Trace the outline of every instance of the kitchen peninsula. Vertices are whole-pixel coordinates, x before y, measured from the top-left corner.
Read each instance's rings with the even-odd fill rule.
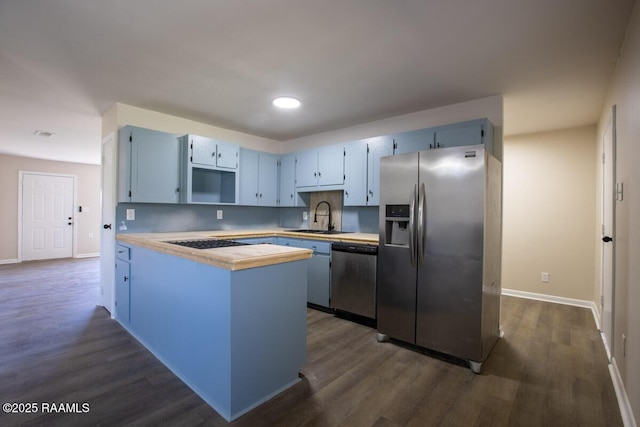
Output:
[[[213,234],[206,232],[180,233],[119,234],[117,238],[116,287],[116,318],[130,333],[227,420],[233,420],[299,381],[298,374],[306,359],[306,314],[307,260],[312,254],[311,250],[273,245],[251,245],[206,249],[195,249],[166,243],[173,240],[211,238]]]

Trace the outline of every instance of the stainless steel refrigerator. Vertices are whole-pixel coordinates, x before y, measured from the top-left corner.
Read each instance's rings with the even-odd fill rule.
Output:
[[[379,342],[392,338],[469,361],[470,368],[478,373],[500,334],[501,250],[502,209],[501,194],[502,164],[480,145],[430,150],[381,158],[380,170],[380,196],[378,272],[378,314],[377,325]]]

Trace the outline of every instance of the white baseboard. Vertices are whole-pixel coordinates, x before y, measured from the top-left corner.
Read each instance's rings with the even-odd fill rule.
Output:
[[[76,254],[75,258],[85,258],[100,257],[100,253],[87,253],[83,254]]]
[[[594,302],[590,301],[561,297],[543,294],[514,290],[502,288],[502,294],[504,295],[562,304],[576,306],[591,309],[597,329],[600,329],[600,315]],[[624,425],[626,427],[637,427],[631,406],[622,380],[616,365],[615,358],[609,357],[609,370],[612,380]],[[601,333],[604,349],[610,357],[604,335]]]
[[[17,259],[3,259],[5,260],[0,260],[0,265],[3,264],[12,264],[17,263],[20,261]]]
[[[502,288],[502,294],[504,295],[530,299],[561,304],[581,307],[591,309],[596,325],[596,329],[600,329],[600,316],[596,304],[592,301],[569,298],[537,293]]]
[[[612,358],[609,367],[610,375],[612,379],[622,418],[625,427],[637,427],[629,399],[618,369],[616,363],[615,358]]]

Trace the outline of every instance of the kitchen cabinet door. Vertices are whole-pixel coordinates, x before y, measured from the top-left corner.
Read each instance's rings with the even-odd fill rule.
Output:
[[[297,196],[295,180],[295,171],[296,159],[294,155],[285,155],[280,157],[279,178],[279,206],[297,206]]]
[[[345,145],[345,166],[344,201],[344,206],[367,206],[367,143],[364,141],[356,141]]]
[[[393,154],[402,154],[426,150],[433,148],[434,136],[434,132],[432,128],[403,132],[392,136],[393,140],[393,147],[394,149]]]
[[[188,137],[191,150],[191,163],[198,165],[202,165],[216,167],[217,153],[217,141],[213,139],[195,135],[190,135]]]
[[[240,151],[240,179],[239,177],[240,194],[239,203],[243,205],[277,206],[278,186],[278,156],[270,153],[266,153],[242,148]]]
[[[279,156],[271,153],[260,153],[259,157],[258,174],[258,194],[259,192],[258,203],[261,206],[278,206],[278,164]]]
[[[221,141],[217,141],[216,148],[217,155],[216,164],[217,168],[232,169],[237,169],[238,165],[239,149],[238,145]]]
[[[318,159],[316,151],[309,151],[296,154],[295,180],[297,188],[302,188],[317,187],[318,181],[317,175],[318,173]]]
[[[328,255],[314,253],[308,264],[307,300],[310,303],[318,305],[326,308],[330,307],[330,256]]]
[[[323,147],[318,150],[318,186],[329,186],[344,185],[344,161],[345,151],[343,145],[340,144]]]
[[[179,135],[130,126],[124,126],[119,133],[119,149],[118,168],[119,172],[118,197],[118,202],[165,203],[180,203],[180,163],[181,153]]]
[[[258,188],[259,176],[259,161],[260,155],[258,151],[241,148],[240,150],[239,189],[239,205],[257,205],[259,192]]]
[[[435,128],[434,148],[441,148],[470,145],[484,144],[487,151],[493,154],[493,125],[486,119],[479,119]]]
[[[117,257],[116,262],[115,301],[116,319],[122,323],[128,324],[130,321],[130,263]]]
[[[481,144],[482,142],[482,126],[478,123],[465,126],[451,128],[447,129],[437,130],[435,133],[435,147],[440,148]]]
[[[367,140],[368,149],[367,158],[367,206],[378,206],[380,196],[379,192],[380,186],[380,159],[383,157],[393,155],[393,142],[391,138],[385,137],[378,137]]]

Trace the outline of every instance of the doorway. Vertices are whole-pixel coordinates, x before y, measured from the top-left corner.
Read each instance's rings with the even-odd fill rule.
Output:
[[[38,260],[58,258],[69,258],[74,256],[74,238],[75,234],[74,215],[74,210],[76,194],[76,177],[72,175],[49,174],[36,172],[26,172],[20,171],[19,181],[20,209],[19,216],[20,244],[19,257],[21,261]]]
[[[614,327],[613,323],[615,284],[614,258],[615,254],[615,185],[616,163],[616,134],[615,127],[616,109],[613,105],[610,117],[603,132],[602,173],[602,213],[601,270],[602,274],[601,281],[601,328],[607,356],[611,361],[611,351],[614,347]]]
[[[114,307],[115,303],[114,296],[115,272],[115,208],[116,204],[115,197],[115,190],[116,186],[115,179],[115,164],[114,159],[116,154],[115,147],[115,137],[113,132],[102,139],[102,165],[101,178],[102,192],[101,196],[102,200],[102,223],[103,225],[101,233],[101,261],[100,266],[101,286],[101,304],[114,316]]]

